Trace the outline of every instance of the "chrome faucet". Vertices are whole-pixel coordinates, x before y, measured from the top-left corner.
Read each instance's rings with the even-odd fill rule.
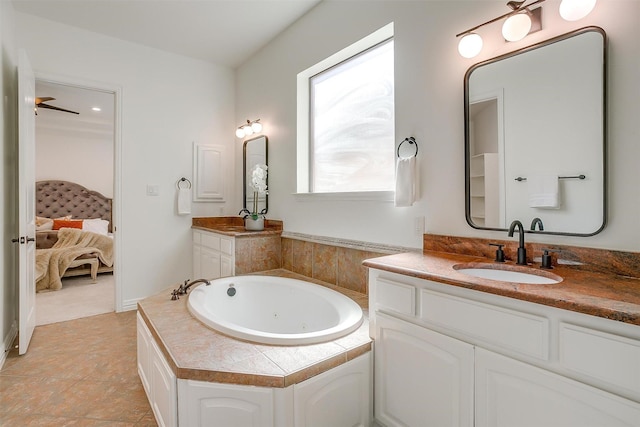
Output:
[[[524,229],[522,223],[518,220],[514,220],[511,224],[508,233],[508,237],[513,237],[514,232],[516,228],[518,228],[519,236],[519,246],[517,252],[517,265],[527,265],[526,256],[525,242],[524,235]]]
[[[175,300],[179,299],[179,295],[183,295],[187,294],[189,288],[194,285],[200,283],[205,283],[206,287],[210,285],[210,281],[206,279],[197,279],[190,282],[187,280],[176,289],[173,290],[171,294],[172,295],[171,300]]]
[[[543,231],[544,229],[544,227],[541,219],[537,217],[533,219],[531,223],[530,230],[534,230],[536,229],[536,225],[538,225],[539,231]]]

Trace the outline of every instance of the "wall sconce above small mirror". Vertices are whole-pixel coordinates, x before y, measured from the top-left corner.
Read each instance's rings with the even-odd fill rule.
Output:
[[[505,231],[512,220],[518,219],[529,228],[529,224],[538,225],[536,233],[583,236],[595,235],[604,228],[606,221],[606,34],[601,28],[588,27],[472,66],[465,75],[464,86],[465,108],[466,220],[473,228]]]
[[[254,206],[256,199],[254,196],[254,190],[251,186],[251,174],[255,165],[268,165],[268,139],[266,135],[262,135],[257,137],[246,140],[243,145],[243,208],[250,212],[255,212],[264,215],[268,212],[268,194],[258,194],[257,201],[258,206]],[[266,180],[268,184],[268,173]]]

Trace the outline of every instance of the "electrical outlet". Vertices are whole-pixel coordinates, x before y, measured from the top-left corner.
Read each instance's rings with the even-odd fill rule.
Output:
[[[425,217],[423,216],[419,216],[414,218],[414,231],[415,235],[420,236],[424,235],[424,229]]]

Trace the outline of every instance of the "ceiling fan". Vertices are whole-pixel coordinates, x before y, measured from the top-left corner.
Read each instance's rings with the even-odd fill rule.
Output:
[[[36,97],[35,100],[35,112],[37,116],[37,112],[38,108],[50,109],[53,110],[65,112],[75,114],[80,114],[77,112],[66,109],[50,105],[45,103],[45,102],[55,100],[55,98],[49,97]]]

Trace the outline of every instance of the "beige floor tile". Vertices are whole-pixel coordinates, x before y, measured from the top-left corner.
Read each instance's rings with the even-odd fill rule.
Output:
[[[74,385],[77,381],[51,378],[44,378],[17,376],[2,375],[0,378],[0,414],[28,414],[37,412],[44,402],[54,396],[62,393]]]
[[[116,427],[157,426],[137,373],[136,358],[136,321],[135,311],[117,314],[113,313],[36,327],[28,352],[20,357],[15,350],[11,350],[0,374],[0,427],[24,426],[111,426]]]

